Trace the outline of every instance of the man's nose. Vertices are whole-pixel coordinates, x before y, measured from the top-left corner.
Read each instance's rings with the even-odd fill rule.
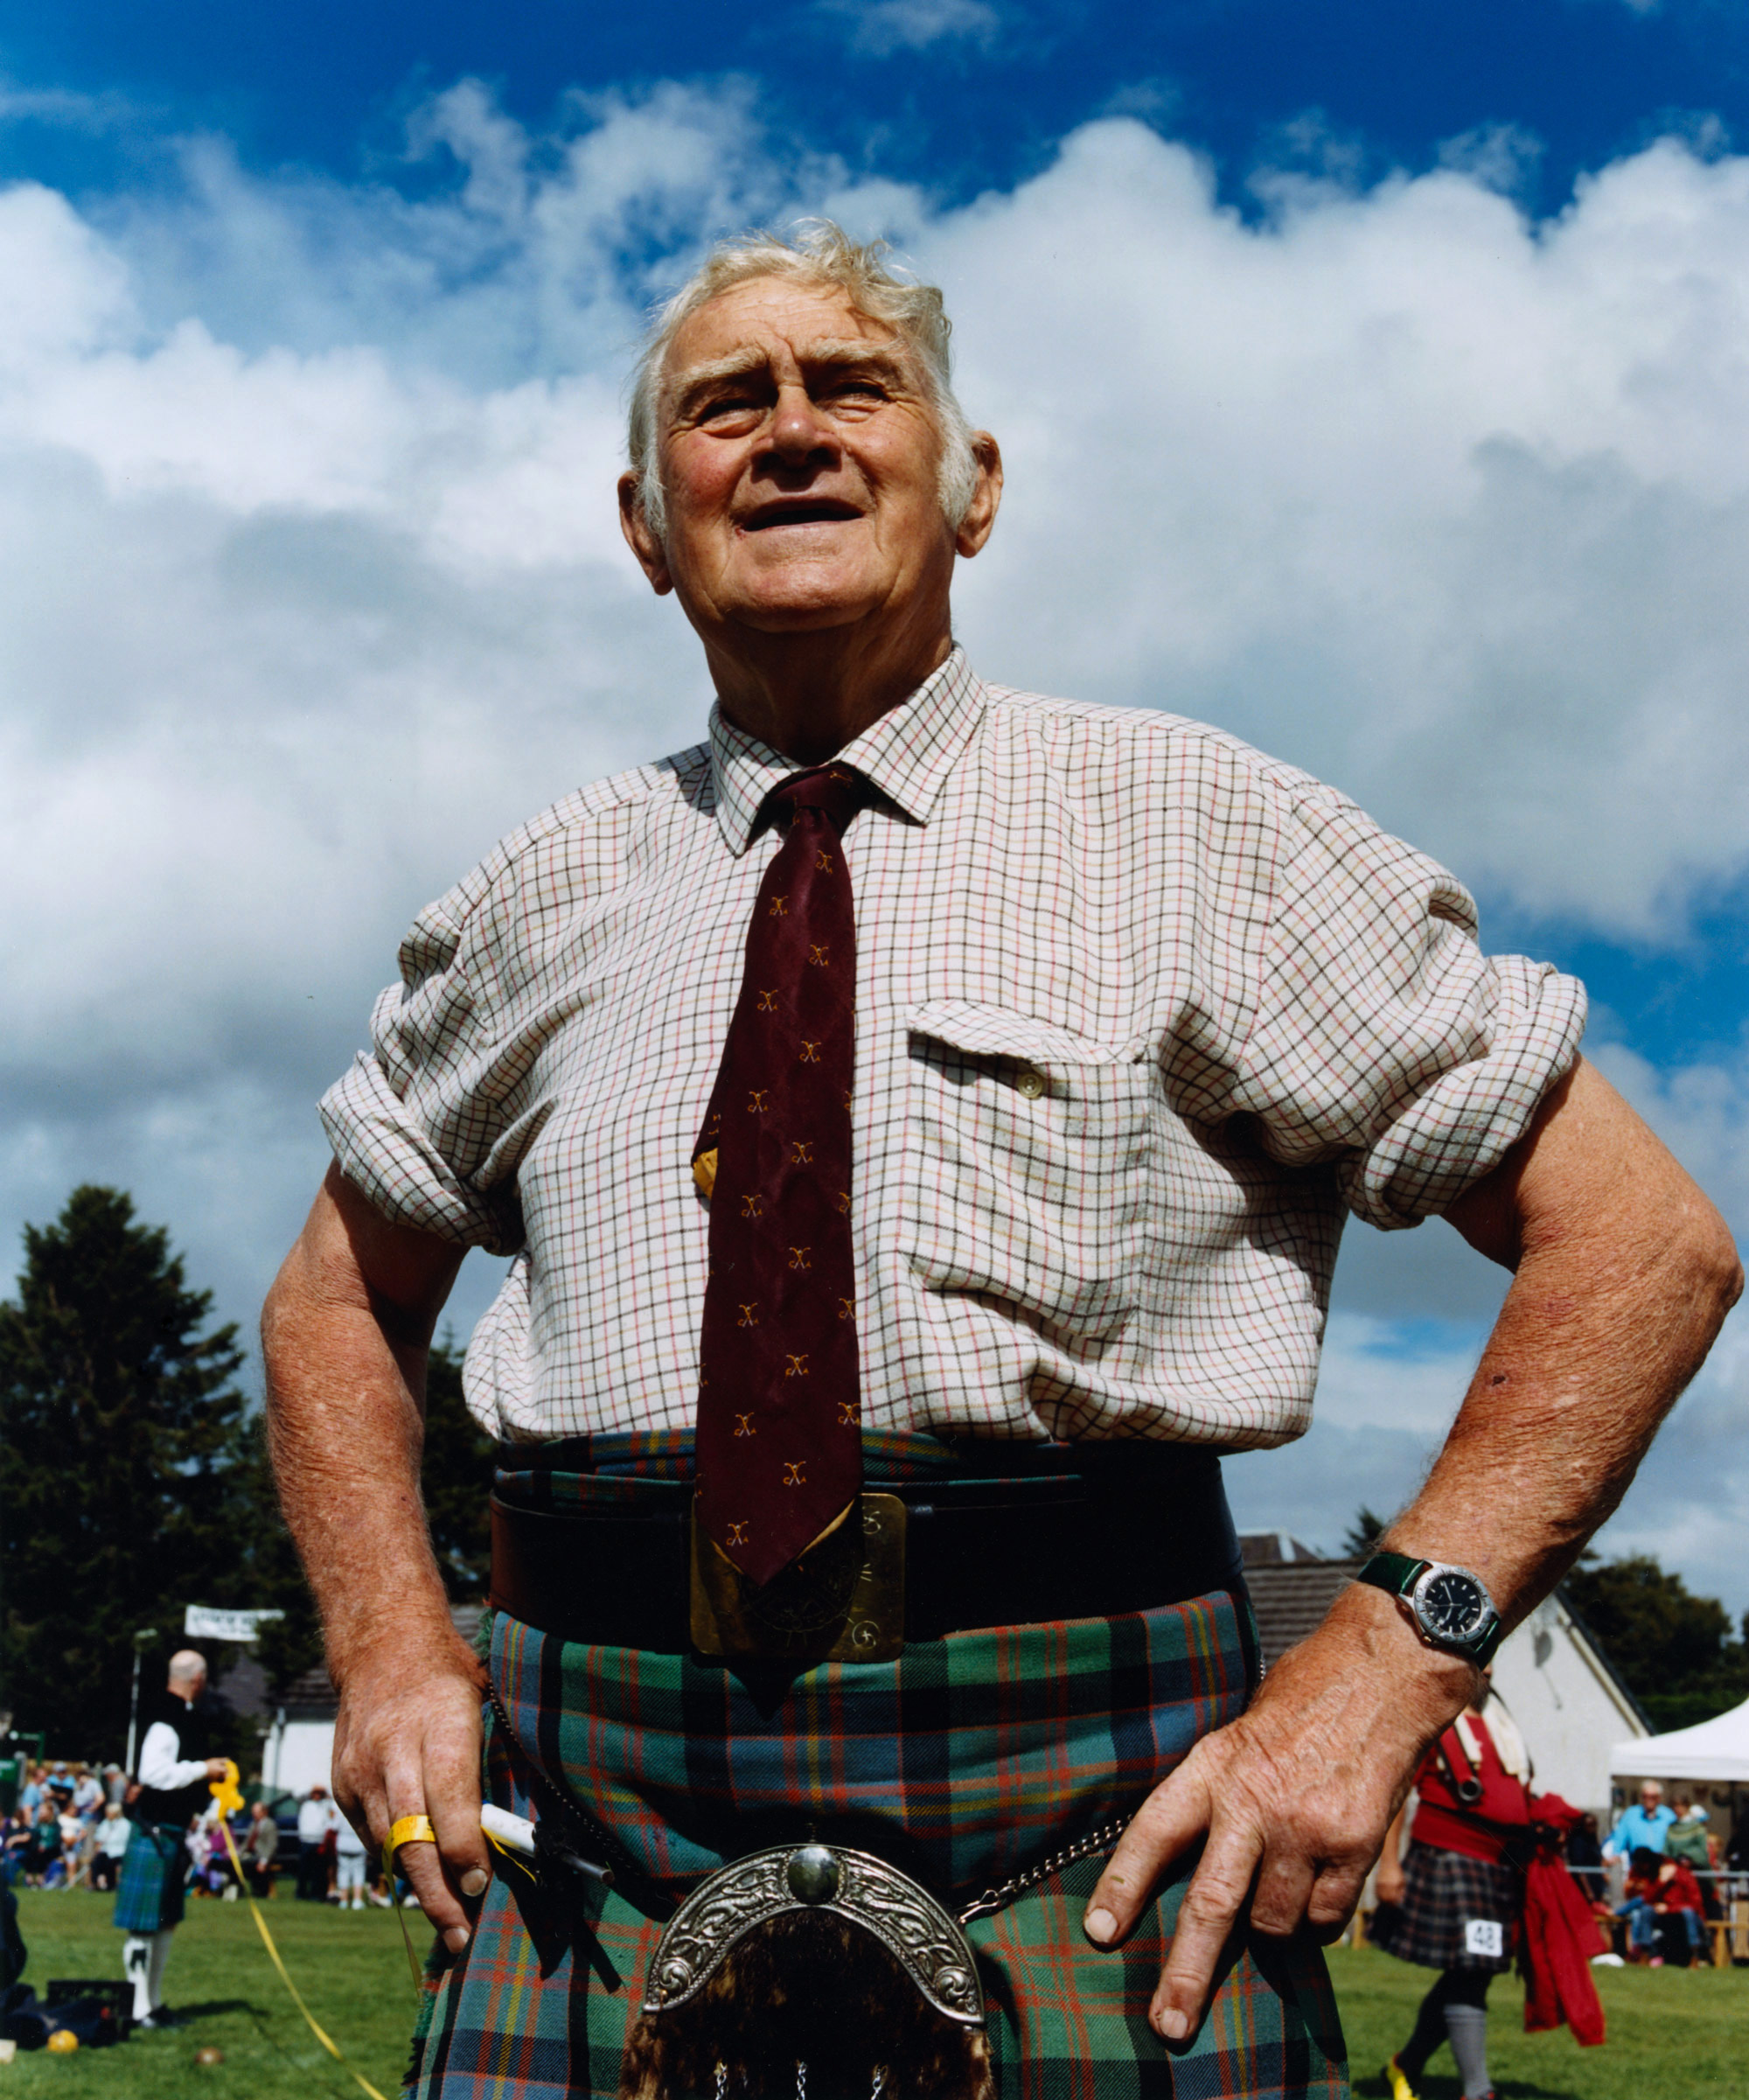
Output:
[[[768,448],[787,464],[800,464],[814,457],[836,456],[836,436],[828,419],[823,416],[803,385],[793,383],[781,386],[766,434]]]

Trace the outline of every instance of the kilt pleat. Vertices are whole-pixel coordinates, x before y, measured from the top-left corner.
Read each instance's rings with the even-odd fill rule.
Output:
[[[489,1796],[518,1813],[535,1813],[529,1764],[567,1788],[610,1833],[632,1873],[558,1914],[512,1869],[493,1880],[466,1952],[435,1957],[408,2086],[422,2100],[561,2100],[561,2095],[613,2095],[661,1927],[655,1912],[733,1857],[806,1833],[878,1852],[957,1906],[1139,1802],[1202,1735],[1237,1715],[1247,1699],[1250,1631],[1244,1598],[1222,1593],[1141,1615],[965,1634],[910,1646],[891,1664],[819,1665],[791,1679],[743,1675],[691,1658],[561,1643],[500,1615],[492,1626],[491,1672],[516,1739],[488,1741]],[[1102,1864],[1092,1859],[1066,1869],[967,1929],[983,1969],[999,2100],[1153,2100],[1153,2096],[1337,2100],[1348,2091],[1339,2020],[1320,1948],[1237,1936],[1209,2015],[1189,2043],[1168,2048],[1145,2019],[1189,1868],[1177,1874],[1124,1950],[1096,1950],[1080,1934],[1079,1915]]]
[[[187,1857],[179,1830],[169,1825],[148,1825],[134,1824],[126,1852],[122,1855],[113,1919],[115,1928],[144,1936],[180,1923],[185,1914]]]

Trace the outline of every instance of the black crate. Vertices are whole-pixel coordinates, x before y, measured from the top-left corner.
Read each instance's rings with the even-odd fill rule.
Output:
[[[88,1999],[108,2007],[114,2016],[117,2041],[125,2040],[132,2028],[133,1984],[111,1978],[97,1979],[77,1979],[59,1978],[48,1981],[43,2002],[50,2011],[79,1999]]]

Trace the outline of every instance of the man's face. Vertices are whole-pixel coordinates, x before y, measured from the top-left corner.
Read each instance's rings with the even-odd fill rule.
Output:
[[[1642,1788],[1641,1794],[1641,1802],[1643,1809],[1648,1813],[1654,1810],[1661,1804],[1662,1797],[1660,1790],[1650,1788]]]
[[[941,436],[913,352],[889,327],[859,314],[845,295],[768,277],[733,288],[693,314],[677,334],[665,367],[655,433],[668,511],[665,543],[633,544],[658,591],[672,588],[701,634],[740,626],[768,632],[811,631],[882,615],[902,620],[945,598],[957,546],[938,500]]]

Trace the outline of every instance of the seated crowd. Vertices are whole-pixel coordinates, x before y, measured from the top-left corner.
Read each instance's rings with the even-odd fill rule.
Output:
[[[1659,1781],[1643,1782],[1637,1800],[1620,1815],[1607,1839],[1598,1845],[1595,1819],[1587,1816],[1569,1845],[1569,1860],[1612,1940],[1613,1950],[1626,1961],[1655,1966],[1716,1958],[1710,1922],[1725,1919],[1737,1885],[1723,1877],[1749,1872],[1749,1828],[1733,1831],[1730,1845],[1721,1848],[1704,1807],[1684,1793],[1667,1806]],[[1604,1872],[1613,1865],[1623,1878],[1613,1891],[1606,1886]]]
[[[38,1888],[85,1888],[114,1893],[132,1827],[127,1810],[138,1785],[115,1763],[101,1767],[58,1761],[24,1763],[15,1810],[0,1817],[0,1874],[7,1883]],[[317,1785],[296,1803],[296,1890],[298,1897],[361,1910],[369,1902],[387,1907],[394,1900],[373,1859],[336,1808],[325,1788]],[[273,1895],[275,1876],[291,1862],[279,1824],[265,1803],[260,1801],[230,1821],[232,1838],[247,1888],[259,1899]],[[192,1818],[187,1835],[186,1887],[195,1895],[236,1896],[239,1877],[223,1834],[210,1813]]]

